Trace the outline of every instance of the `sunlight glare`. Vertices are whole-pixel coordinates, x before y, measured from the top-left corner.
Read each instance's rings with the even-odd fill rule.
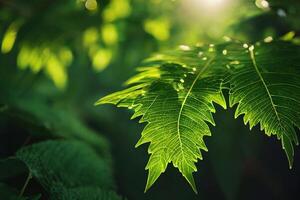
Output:
[[[225,0],[202,0],[204,6],[209,7],[215,8],[221,6],[223,4]]]
[[[220,9],[225,5],[227,0],[192,0],[191,3],[192,4],[194,5],[192,6],[196,6],[211,10],[216,10]]]

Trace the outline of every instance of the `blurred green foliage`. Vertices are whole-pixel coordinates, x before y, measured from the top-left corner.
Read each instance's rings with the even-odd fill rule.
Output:
[[[110,107],[97,108],[92,105],[99,97],[121,88],[122,83],[135,73],[135,68],[147,57],[155,52],[172,48],[184,44],[218,43],[229,37],[250,42],[264,39],[269,36],[280,37],[291,31],[295,32],[295,38],[299,36],[299,4],[298,0],[281,1],[269,0],[269,9],[260,8],[255,4],[255,0],[224,1],[226,6],[216,7],[192,0],[67,0],[63,1],[49,0],[0,0],[0,156],[0,199],[118,199],[115,193],[130,199],[197,199],[201,198],[218,199],[252,199],[252,180],[248,177],[255,177],[260,184],[254,187],[269,198],[292,198],[298,191],[299,182],[297,176],[292,176],[286,170],[285,156],[264,159],[265,151],[280,151],[273,146],[274,140],[264,147],[259,143],[266,140],[257,134],[254,138],[244,134],[249,131],[232,120],[232,114],[219,114],[214,117],[224,123],[215,130],[215,139],[207,139],[209,149],[225,149],[227,151],[209,152],[209,162],[201,163],[201,168],[207,172],[194,177],[200,189],[199,196],[195,196],[184,182],[180,181],[176,172],[171,170],[163,177],[159,184],[146,194],[143,193],[146,175],[143,169],[147,159],[146,148],[136,151],[133,147],[138,139],[142,127],[128,121],[129,112],[116,110]],[[89,165],[81,162],[80,156],[72,159],[85,170],[91,173],[108,166],[109,172],[105,181],[115,183],[115,187],[106,187],[104,182],[99,181],[98,185],[79,185],[75,188],[59,188],[65,190],[59,194],[47,189],[27,166],[15,160],[16,152],[29,152],[33,149],[56,143],[69,150],[71,155],[80,155],[86,152],[94,152],[89,156],[98,157],[98,161]],[[62,164],[66,155],[63,149],[60,153],[47,148],[46,154],[53,158],[53,162],[57,162],[56,157],[61,157]],[[33,160],[35,164],[43,165],[43,159]],[[95,180],[104,174],[95,172]],[[233,139],[239,137],[238,144],[233,145]],[[276,166],[270,165],[276,161],[284,164]],[[26,185],[28,174],[33,176]],[[50,164],[46,171],[53,172]],[[295,169],[300,165],[296,158]],[[95,163],[99,165],[99,169],[93,167]],[[39,171],[33,165],[31,170]],[[278,179],[272,179],[275,173]],[[92,198],[86,194],[95,194]],[[225,132],[231,136],[224,137]],[[250,176],[255,171],[257,175]],[[208,152],[203,156],[208,157]]]

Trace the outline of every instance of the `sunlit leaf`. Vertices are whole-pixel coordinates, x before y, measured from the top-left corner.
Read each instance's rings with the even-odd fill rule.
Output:
[[[14,45],[17,35],[19,29],[21,25],[21,21],[15,21],[8,27],[2,40],[2,44],[1,49],[2,53],[7,53],[11,51]]]
[[[103,24],[102,31],[102,38],[104,43],[108,45],[112,45],[116,43],[118,40],[118,33],[115,25],[111,24],[105,24],[104,26]]]
[[[210,51],[211,47],[205,47],[203,48],[196,48],[186,51],[179,50],[178,52],[168,54],[163,56],[159,56],[171,62],[169,65],[163,61],[159,64],[155,64],[156,61],[150,61],[157,66],[142,69],[139,78],[132,79],[130,82],[133,86],[123,91],[112,94],[99,100],[97,104],[111,103],[123,107],[127,107],[135,111],[133,118],[142,116],[140,122],[148,122],[137,145],[138,146],[145,143],[150,142],[149,151],[151,155],[146,168],[149,172],[146,188],[147,191],[157,179],[166,169],[168,164],[172,163],[183,175],[192,187],[195,192],[197,192],[192,173],[197,171],[195,163],[198,159],[202,159],[202,155],[200,149],[207,151],[207,148],[202,137],[211,135],[208,124],[215,124],[211,113],[215,112],[214,102],[226,108],[226,103],[222,93],[222,81],[226,72],[226,68],[219,64],[220,60],[216,56],[216,52]],[[160,76],[148,74],[147,71],[151,72],[155,68]],[[203,52],[203,58],[199,58],[199,52]]]
[[[258,123],[268,136],[274,135],[281,140],[283,148],[287,155],[290,167],[292,167],[294,154],[293,143],[298,145],[298,141],[294,126],[300,128],[300,69],[299,60],[300,48],[289,43],[279,42],[255,46],[251,46],[248,53],[243,55],[239,55],[238,59],[240,63],[234,72],[230,80],[231,85],[230,96],[230,106],[238,104],[236,111],[235,116],[244,115],[244,120],[245,124],[249,123],[250,129]]]
[[[164,41],[168,39],[169,39],[170,35],[170,21],[169,23],[168,19],[163,18],[160,18],[158,19],[149,19],[144,22],[144,27],[145,31],[152,35],[158,40]]]
[[[273,42],[269,40],[262,44],[258,42],[257,46],[234,42],[217,45],[210,45],[196,48],[185,45],[180,46],[180,50],[156,56],[145,63],[145,67],[141,68],[141,72],[129,81],[130,85],[128,89],[109,95],[99,100],[96,104],[110,103],[122,107],[126,107],[135,111],[133,118],[141,117],[140,122],[147,122],[137,146],[150,142],[148,151],[151,155],[146,168],[149,172],[146,191],[166,169],[168,164],[172,163],[182,174],[196,192],[192,173],[197,171],[195,164],[198,159],[202,159],[200,149],[207,150],[202,137],[211,135],[208,124],[215,124],[212,115],[215,111],[214,102],[226,108],[226,103],[222,93],[223,89],[230,89],[230,106],[237,104],[236,117],[243,114],[245,123],[249,123],[251,128],[259,123],[267,135],[275,135],[282,143],[291,167],[294,153],[293,144],[299,144],[294,127],[300,128],[300,89],[300,65],[300,48],[292,43],[282,42]]]
[[[96,71],[101,71],[105,69],[110,63],[113,55],[112,56],[112,51],[109,49],[105,49],[99,48],[92,56],[92,62],[93,66]]]
[[[104,10],[103,15],[104,20],[108,22],[111,22],[120,18],[124,18],[130,15],[131,11],[131,7],[129,1],[130,0],[112,0],[106,9]]]

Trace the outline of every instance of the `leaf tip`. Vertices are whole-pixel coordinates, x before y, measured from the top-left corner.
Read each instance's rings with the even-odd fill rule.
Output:
[[[137,148],[143,144],[145,143],[144,138],[142,135],[141,137],[138,141],[135,146],[135,148]]]
[[[98,106],[106,103],[103,101],[103,98],[101,98],[95,102],[94,105],[94,106]]]
[[[294,150],[291,140],[287,136],[283,135],[282,135],[281,139],[282,143],[282,146],[286,154],[288,161],[290,170],[291,169],[292,169],[293,164]]]
[[[101,104],[99,101],[98,101],[96,102],[92,105],[97,106]]]
[[[195,194],[199,194],[198,193],[194,179],[192,173],[187,173],[189,174],[184,174],[185,179],[187,180],[189,184],[192,188]]]
[[[149,169],[147,181],[144,192],[145,193],[149,190],[158,178],[160,176],[161,172],[161,171],[151,168],[153,169]]]

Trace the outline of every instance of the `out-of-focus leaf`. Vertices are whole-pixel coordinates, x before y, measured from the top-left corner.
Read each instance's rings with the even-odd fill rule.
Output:
[[[58,188],[56,192],[55,190],[51,195],[50,199],[53,200],[122,200],[122,198],[112,191],[104,190],[98,187],[77,187],[79,188],[66,189],[62,188]]]
[[[108,145],[107,140],[98,133],[90,129],[77,117],[75,113],[71,111],[60,107],[56,107],[50,104],[47,104],[44,102],[35,98],[29,99],[27,98],[19,99],[12,98],[7,100],[9,103],[8,109],[4,110],[6,114],[16,116],[29,125],[29,129],[34,136],[45,137],[49,136],[62,138],[79,139],[84,141],[94,146],[98,150],[104,154],[108,154]]]
[[[51,192],[54,188],[58,187],[71,188],[83,186],[98,186],[98,187],[110,189],[114,187],[111,168],[109,164],[104,158],[99,156],[90,146],[78,141],[65,141],[48,141],[39,143],[23,148],[16,153],[16,157],[24,162],[28,167],[31,174],[47,191]]]

